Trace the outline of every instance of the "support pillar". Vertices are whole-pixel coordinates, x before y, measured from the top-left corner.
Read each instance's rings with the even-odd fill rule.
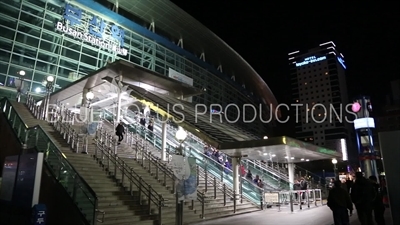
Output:
[[[121,107],[122,93],[120,83],[121,85],[122,79],[122,74],[119,75],[118,88],[118,95],[117,108],[115,126],[120,122],[121,118]]]
[[[167,137],[167,118],[165,117],[163,117],[162,124],[162,142],[161,155],[161,159],[162,161],[166,161],[166,153],[167,143],[166,145]]]
[[[240,187],[240,179],[239,172],[240,162],[240,158],[238,157],[232,157],[232,162],[233,180],[233,190],[235,194],[235,198],[237,201],[239,197]]]
[[[293,190],[293,187],[295,175],[295,167],[294,163],[288,163],[288,173],[290,190]]]

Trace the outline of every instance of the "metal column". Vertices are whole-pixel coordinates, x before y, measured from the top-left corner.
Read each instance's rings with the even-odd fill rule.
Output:
[[[290,190],[293,190],[293,187],[295,175],[295,167],[294,163],[288,163],[288,168],[289,182]]]
[[[166,152],[167,144],[166,146],[167,136],[167,118],[165,117],[163,117],[162,126],[162,144],[161,155],[161,159],[162,161],[166,161]]]
[[[233,178],[233,190],[235,195],[235,199],[238,199],[238,195],[240,190],[240,179],[239,172],[240,162],[240,158],[232,158],[232,162]]]
[[[122,92],[122,87],[120,86],[122,81],[122,76],[120,73],[119,77],[118,86],[118,97],[117,108],[115,126],[120,122],[121,118],[121,108]]]

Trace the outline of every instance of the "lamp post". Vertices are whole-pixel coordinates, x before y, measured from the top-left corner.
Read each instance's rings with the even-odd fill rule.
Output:
[[[181,127],[179,127],[177,132],[176,133],[175,137],[177,141],[178,141],[180,145],[179,146],[179,150],[178,148],[179,152],[176,154],[180,155],[185,156],[182,144],[186,140],[187,136],[187,132]]]
[[[84,138],[84,142],[85,146],[86,147],[82,148],[82,154],[88,154],[88,139],[87,135],[89,135],[89,128],[92,121],[91,105],[91,101],[92,101],[94,97],[94,93],[92,91],[88,91],[85,96],[88,103],[86,107],[87,107],[88,111],[88,116],[86,116],[87,122],[87,134],[82,138]]]
[[[92,101],[94,97],[94,93],[92,91],[88,91],[90,92],[87,92],[85,97],[86,97],[88,103],[87,105],[89,117],[88,118],[88,122],[92,122],[91,111],[91,101]]]
[[[185,140],[186,140],[187,136],[187,132],[181,127],[179,127],[178,130],[175,135],[176,140],[179,142],[179,146],[178,150],[177,155],[181,155],[183,158],[183,162],[185,165],[185,155],[184,150],[182,145]],[[176,224],[178,225],[182,225],[183,223],[183,210],[184,200],[180,200],[179,202],[178,193],[176,193]],[[184,181],[186,177],[182,176],[182,178],[178,177],[178,179]],[[185,166],[184,164],[183,167]]]
[[[338,180],[337,167],[337,162],[338,162],[336,158],[334,158],[333,160],[332,158],[332,163],[334,166],[334,172],[335,180]]]
[[[44,120],[47,120],[49,104],[50,99],[50,95],[52,91],[54,84],[54,77],[50,75],[51,76],[47,76],[46,81],[46,85],[45,83],[46,90],[45,105],[44,116]]]
[[[20,76],[16,83],[17,94],[16,99],[17,102],[20,102],[20,98],[22,93],[22,91],[24,87],[24,78],[25,74],[26,74],[24,70],[19,71],[18,73]]]

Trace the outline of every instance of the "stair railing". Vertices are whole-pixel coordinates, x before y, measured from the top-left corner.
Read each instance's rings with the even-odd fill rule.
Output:
[[[99,139],[95,139],[96,148],[95,151],[94,158],[98,163],[102,165],[104,170],[113,175],[116,180],[118,184],[124,187],[126,178],[129,182],[129,191],[132,196],[133,194],[133,185],[138,189],[139,198],[139,202],[142,206],[144,200],[147,200],[146,205],[148,207],[148,211],[149,215],[152,215],[152,204],[158,209],[158,220],[159,224],[162,224],[162,208],[164,205],[164,198],[154,190],[152,186],[144,181],[142,177],[138,174],[130,167],[120,158],[115,153],[114,149],[109,146],[107,146],[105,142],[100,142]],[[118,143],[114,140],[109,141],[115,146]],[[120,173],[121,179],[119,180],[117,175]]]
[[[203,162],[208,161],[209,168],[215,168],[208,172],[222,181],[222,182],[230,176],[234,176],[232,170],[226,168],[220,163],[198,151],[196,148],[190,148],[195,150],[194,151],[188,150],[189,154],[193,154],[197,151],[197,154],[201,155],[202,160],[196,160],[197,164],[203,164]],[[161,148],[161,143],[156,142],[156,139],[161,139],[158,135],[144,127],[140,125],[131,125],[136,134],[141,136],[150,143],[154,146],[159,149]],[[253,182],[244,182],[248,187],[244,190],[251,191],[257,193],[257,194],[251,193],[242,195],[249,199],[252,202],[258,205],[262,196],[258,196],[263,190],[258,187]],[[168,149],[172,150],[175,148],[170,145],[169,144]],[[270,190],[274,190],[276,189],[270,186]],[[185,143],[186,146],[190,146],[190,143]],[[234,181],[230,178],[230,183]],[[235,193],[238,195],[240,193]],[[265,185],[268,186],[268,184]],[[197,158],[199,157],[194,157]]]
[[[88,223],[95,225],[97,222],[98,199],[95,193],[69,162],[43,129],[39,124],[33,127],[27,127],[27,126],[18,114],[11,103],[7,98],[0,99],[0,108],[2,113],[4,113],[10,125],[16,134],[22,144],[29,148],[35,147],[39,152],[43,152],[45,156],[44,161],[53,177],[63,186],[65,190]],[[31,107],[34,109],[37,107]]]

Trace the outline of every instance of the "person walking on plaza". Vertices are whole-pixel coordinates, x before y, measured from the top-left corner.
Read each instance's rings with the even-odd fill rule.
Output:
[[[383,195],[380,186],[377,181],[377,177],[375,176],[370,176],[369,179],[371,181],[376,193],[377,193],[377,196],[373,202],[373,206],[374,218],[377,224],[380,225],[386,225],[385,219],[384,217],[385,207],[383,201]]]
[[[349,220],[349,214],[348,209],[350,212],[350,216],[352,213],[353,209],[353,205],[351,201],[350,197],[348,193],[345,189],[342,188],[342,184],[340,180],[335,180],[332,188],[329,192],[328,200],[327,204],[328,206],[332,211],[335,225],[350,225]]]
[[[118,145],[122,143],[121,142],[123,139],[124,138],[123,135],[125,132],[125,130],[123,126],[122,121],[117,125],[116,130],[116,135],[117,135],[119,139],[118,140]]]
[[[369,180],[365,178],[361,172],[356,172],[356,178],[355,182],[352,187],[351,192],[351,198],[356,208],[359,221],[361,222],[361,225],[374,225],[373,219],[372,217],[373,203],[376,197],[376,193],[374,188],[372,184]]]

